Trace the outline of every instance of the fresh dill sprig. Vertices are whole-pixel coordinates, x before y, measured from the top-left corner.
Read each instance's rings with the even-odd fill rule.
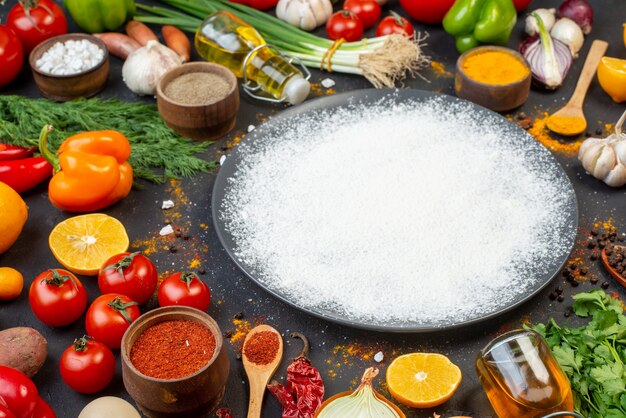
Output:
[[[42,127],[49,123],[55,128],[49,137],[50,150],[56,150],[64,139],[79,132],[88,131],[113,129],[125,134],[131,144],[132,152],[129,161],[134,170],[135,177],[161,184],[166,178],[187,177],[211,170],[216,163],[198,158],[196,154],[205,150],[212,143],[208,142],[195,142],[178,135],[165,125],[159,114],[156,105],[125,102],[114,99],[81,99],[60,104],[46,99],[32,99],[20,96],[0,95],[0,142],[23,146],[37,145],[37,138]],[[162,168],[162,175],[153,169]]]

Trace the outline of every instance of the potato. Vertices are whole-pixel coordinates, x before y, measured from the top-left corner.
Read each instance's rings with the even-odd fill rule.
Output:
[[[16,327],[0,331],[0,365],[11,367],[21,371],[30,378],[36,374],[42,367],[47,357],[47,341],[37,330],[27,327]]]
[[[109,396],[105,396],[94,400],[84,407],[78,418],[107,418],[111,417],[120,418],[141,418],[140,414],[137,411],[130,403],[120,398]]]

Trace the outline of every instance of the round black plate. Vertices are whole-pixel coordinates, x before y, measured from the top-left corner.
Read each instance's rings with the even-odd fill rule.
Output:
[[[563,215],[566,219],[565,225],[560,232],[569,244],[561,253],[555,255],[546,273],[537,278],[535,285],[509,305],[472,319],[443,325],[424,323],[373,323],[346,318],[342,313],[326,309],[303,307],[292,301],[289,296],[261,282],[256,276],[252,268],[239,260],[235,254],[236,242],[225,226],[224,220],[220,217],[219,212],[228,190],[229,184],[228,179],[234,175],[241,160],[236,147],[225,160],[214,185],[212,200],[212,215],[218,236],[226,251],[240,269],[251,279],[274,296],[291,305],[315,316],[334,322],[354,327],[385,332],[428,332],[446,330],[473,324],[490,319],[513,309],[531,298],[548,285],[565,263],[574,245],[578,223],[578,211],[575,193],[570,181],[560,165],[550,152],[525,131],[496,113],[472,103],[450,96],[419,90],[406,89],[394,90],[368,89],[319,98],[291,108],[280,113],[258,127],[246,136],[245,141],[263,141],[265,135],[270,134],[278,121],[305,113],[331,109],[353,105],[376,103],[382,100],[392,100],[399,103],[410,101],[423,101],[437,99],[452,104],[460,104],[487,118],[497,117],[508,134],[519,136],[519,141],[534,152],[546,154],[549,167],[545,168],[551,170],[569,186],[566,197],[567,209]]]

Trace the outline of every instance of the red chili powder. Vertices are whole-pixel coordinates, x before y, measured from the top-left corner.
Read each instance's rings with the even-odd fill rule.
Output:
[[[243,349],[243,353],[249,361],[258,365],[265,365],[270,363],[275,359],[279,346],[279,341],[278,336],[275,332],[269,331],[262,331],[254,334],[250,339],[245,342]]]
[[[193,374],[206,365],[213,356],[216,346],[215,337],[209,329],[197,322],[188,320],[174,320],[159,323],[145,330],[133,344],[130,353],[130,359],[135,368],[145,375],[161,379],[177,379]]]

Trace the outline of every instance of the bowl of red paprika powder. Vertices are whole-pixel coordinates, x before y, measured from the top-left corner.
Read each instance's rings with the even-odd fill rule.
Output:
[[[223,342],[222,334],[215,320],[206,313],[196,309],[184,306],[170,306],[153,310],[143,315],[131,324],[122,339],[121,352],[123,381],[126,389],[143,413],[150,418],[195,417],[205,417],[217,406],[223,396],[229,372],[230,365]]]

